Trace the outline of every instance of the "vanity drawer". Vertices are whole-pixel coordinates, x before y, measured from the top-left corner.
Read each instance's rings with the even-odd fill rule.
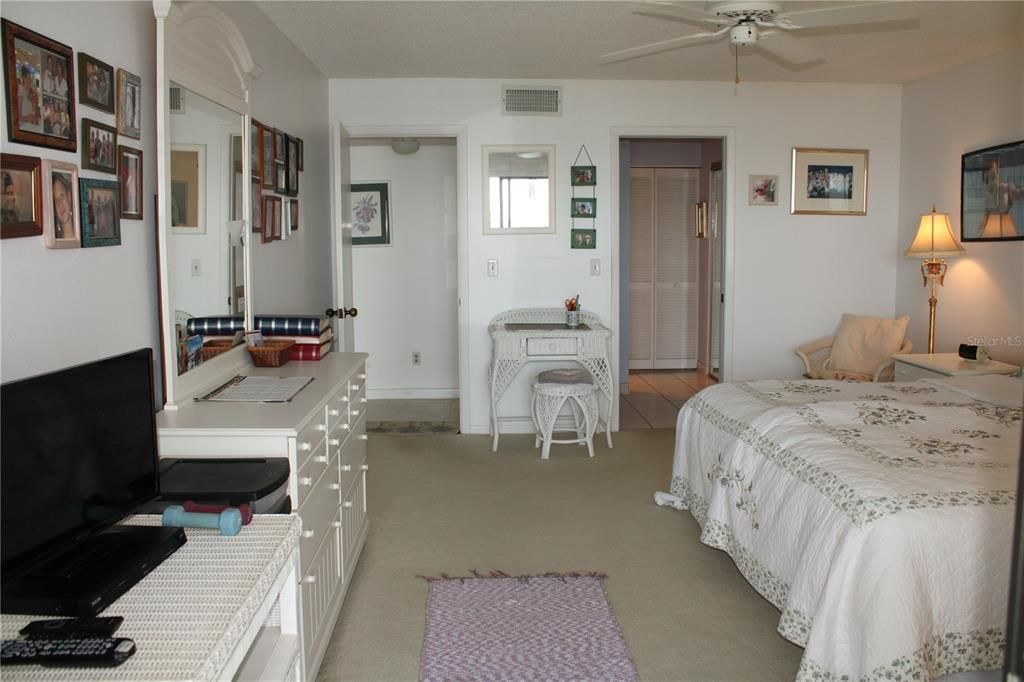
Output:
[[[335,531],[331,524],[338,512],[340,491],[339,470],[337,466],[331,466],[316,483],[298,511],[302,519],[302,529],[300,539],[300,567],[305,571],[328,534]]]
[[[362,474],[366,465],[368,436],[365,432],[366,419],[360,419],[355,426],[352,434],[341,450],[340,467],[341,472],[340,479],[340,490],[347,492],[352,482]]]
[[[348,380],[326,400],[326,415],[328,428],[328,432],[333,431],[339,422],[345,420],[349,403],[348,386],[351,380]]]
[[[329,465],[329,456],[327,452],[327,445],[325,440],[321,440],[319,444],[308,458],[305,464],[299,467],[297,475],[297,498],[295,502],[296,509],[300,509]]]
[[[327,431],[326,410],[320,407],[316,416],[306,425],[300,429],[296,441],[296,467],[301,469],[312,453],[318,446],[322,444]]]
[[[350,395],[350,400],[348,404],[348,424],[355,424],[360,417],[364,415],[367,409],[367,400],[365,396],[365,385],[362,385],[358,392]]]
[[[550,337],[546,338],[527,338],[527,355],[533,356],[556,355],[573,355],[577,354],[577,339],[573,337],[564,338],[562,337]]]

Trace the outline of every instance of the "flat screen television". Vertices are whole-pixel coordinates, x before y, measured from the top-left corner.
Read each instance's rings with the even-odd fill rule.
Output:
[[[159,494],[158,462],[153,383],[152,349],[140,350],[46,374],[3,384],[0,388],[0,563],[3,593],[0,607],[4,612],[91,615],[107,605],[184,542],[183,534],[170,529],[114,525]]]

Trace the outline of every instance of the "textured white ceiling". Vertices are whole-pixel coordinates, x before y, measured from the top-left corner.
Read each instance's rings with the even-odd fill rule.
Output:
[[[264,13],[330,78],[387,78],[602,79],[732,81],[734,74],[734,56],[727,40],[603,66],[598,62],[601,54],[701,31],[692,25],[637,15],[640,3],[548,0],[274,1],[258,2]],[[800,40],[819,51],[826,61],[795,70],[753,48],[740,49],[739,66],[742,81],[785,81],[905,83],[1024,43],[1024,0],[912,2],[921,18],[874,32],[854,32],[850,28],[802,30]],[[850,3],[786,2],[783,9],[800,9]],[[704,3],[680,3],[700,8]]]

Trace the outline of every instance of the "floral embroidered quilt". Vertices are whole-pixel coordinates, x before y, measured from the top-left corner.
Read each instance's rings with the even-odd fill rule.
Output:
[[[768,381],[716,385],[700,392],[684,405],[678,417],[671,492],[681,500],[701,526],[703,543],[727,552],[753,587],[782,612],[778,632],[805,649],[797,680],[922,680],[960,671],[998,668],[1002,665],[1022,409],[989,403],[930,381],[874,384],[833,381]]]

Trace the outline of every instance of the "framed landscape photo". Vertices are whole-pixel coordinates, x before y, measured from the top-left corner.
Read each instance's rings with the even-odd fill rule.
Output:
[[[791,200],[791,214],[858,215],[866,215],[868,170],[868,150],[841,149],[794,148],[792,155]]]
[[[571,217],[576,218],[596,218],[596,198],[581,198],[573,197],[571,207]]]
[[[777,198],[778,182],[779,176],[775,175],[749,175],[749,184],[748,205],[771,206],[777,205]]]
[[[262,169],[261,174],[262,187],[266,189],[273,190],[275,186],[276,174],[274,149],[275,141],[274,129],[262,125],[260,136],[262,149],[261,154],[261,165]]]
[[[83,169],[95,170],[116,175],[117,132],[113,127],[88,119],[82,119],[82,138],[83,142],[81,153]]]
[[[3,34],[3,51],[6,94],[8,141],[75,152],[77,148],[77,123],[75,106],[73,53],[71,48],[9,21],[4,18],[0,24]]]
[[[391,245],[391,229],[389,211],[389,181],[370,183],[353,183],[351,187],[352,227],[352,245]]]
[[[44,245],[48,248],[77,248],[81,245],[80,213],[78,208],[77,189],[79,185],[78,168],[73,164],[49,160],[44,160],[42,164],[42,192],[44,236]]]
[[[571,166],[571,186],[596,186],[596,166]]]
[[[138,76],[119,68],[117,74],[118,79],[117,98],[117,128],[119,133],[127,137],[135,139],[141,139],[141,98],[142,94],[141,85],[141,80]]]
[[[1024,140],[969,152],[961,156],[961,242],[980,242],[1024,240]]]
[[[40,158],[3,153],[0,159],[0,181],[2,181],[2,202],[0,202],[0,239],[43,235],[41,162]]]
[[[179,144],[171,144],[171,222],[172,232],[186,234],[206,234],[205,176],[205,145]]]
[[[118,177],[120,201],[120,217],[124,219],[132,219],[139,220],[143,219],[142,191],[143,187],[143,152],[140,150],[118,145]]]
[[[118,211],[118,184],[114,181],[83,178],[79,180],[81,217],[82,247],[95,247],[121,245],[121,235]]]
[[[84,53],[78,52],[78,76],[79,102],[91,107],[111,114],[115,113],[115,89],[114,68],[110,65],[96,59]]]

